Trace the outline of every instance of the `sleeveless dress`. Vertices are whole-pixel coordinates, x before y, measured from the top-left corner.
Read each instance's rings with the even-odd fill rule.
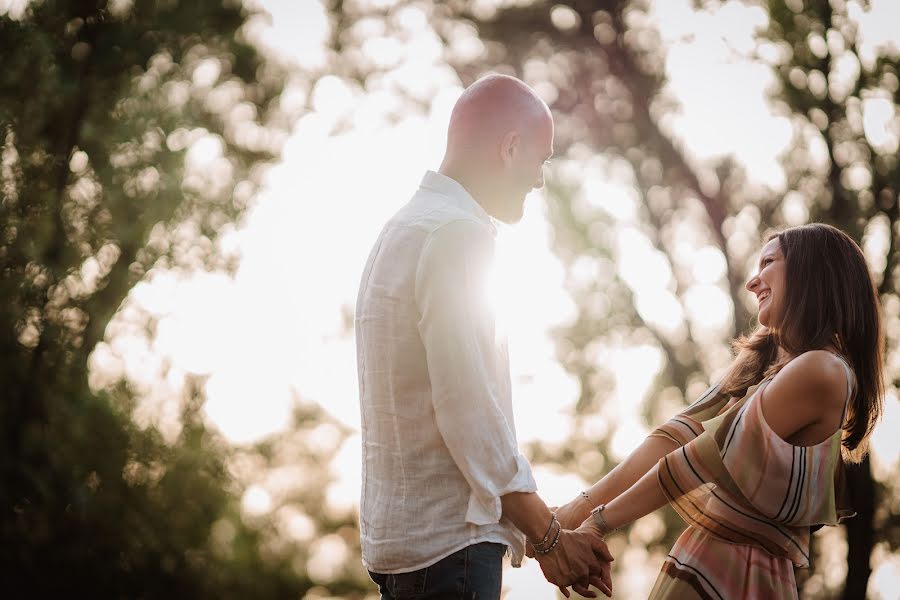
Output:
[[[650,599],[782,600],[798,598],[793,566],[808,567],[810,526],[833,525],[855,514],[849,507],[841,451],[842,428],[817,445],[799,446],[788,443],[770,428],[763,415],[761,396],[771,379],[767,378],[732,405],[715,384],[687,409],[650,434],[675,440],[681,447],[659,460],[659,483],[670,504],[689,526],[672,547],[650,594]],[[841,358],[848,375],[844,419],[852,389],[852,371]]]

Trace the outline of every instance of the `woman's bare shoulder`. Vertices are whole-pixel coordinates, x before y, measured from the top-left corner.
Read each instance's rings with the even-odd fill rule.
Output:
[[[834,391],[845,392],[847,387],[847,373],[842,359],[832,352],[824,350],[815,350],[803,353],[792,360],[776,375],[776,379],[780,378],[784,381],[789,381],[793,385],[810,392],[827,393]]]
[[[818,350],[804,353],[789,362],[774,378],[766,389],[762,402],[764,413],[771,427],[782,437],[786,439],[803,428],[824,421],[833,421],[833,416],[842,414],[847,392],[847,374],[840,358],[828,351]]]

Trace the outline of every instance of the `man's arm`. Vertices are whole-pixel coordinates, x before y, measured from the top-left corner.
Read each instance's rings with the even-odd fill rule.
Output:
[[[512,428],[500,405],[497,395],[501,378],[509,375],[497,371],[494,323],[486,292],[487,276],[493,253],[493,238],[477,222],[455,221],[431,234],[423,249],[416,275],[415,298],[420,314],[419,331],[426,353],[435,418],[444,443],[473,492],[466,518],[470,523],[480,525],[498,522],[503,514],[531,540],[538,541],[544,537],[551,520],[550,511],[538,496],[529,464],[519,451]],[[611,560],[605,546],[598,537],[592,546],[592,537],[564,531],[557,548],[541,557],[541,566],[549,581],[564,587],[583,580],[585,591],[591,573],[600,574],[604,567],[594,554],[595,546]]]
[[[528,493],[512,492],[501,497],[503,515],[511,521],[530,541],[537,542],[543,539],[548,530],[551,523],[551,511],[537,493]]]
[[[496,349],[494,323],[486,291],[487,277],[493,254],[493,239],[481,224],[468,221],[454,221],[432,233],[424,246],[417,270],[415,296],[420,315],[418,329],[426,354],[435,420],[444,442],[475,496],[466,515],[468,522],[479,525],[499,522],[502,512],[500,496],[512,492],[533,492],[537,490],[528,462],[519,451],[512,428],[504,413],[497,395],[501,385]]]

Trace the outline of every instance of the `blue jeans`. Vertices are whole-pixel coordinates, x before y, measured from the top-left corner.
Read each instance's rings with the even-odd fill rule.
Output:
[[[500,600],[502,569],[502,559],[506,549],[505,545],[489,542],[483,542],[466,547],[427,567],[413,572],[397,574],[382,574],[369,572],[370,577],[379,587],[382,600]]]

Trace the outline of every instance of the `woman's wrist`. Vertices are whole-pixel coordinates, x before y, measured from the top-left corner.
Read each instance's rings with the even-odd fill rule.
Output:
[[[590,518],[594,525],[600,532],[602,537],[605,537],[614,532],[617,528],[610,525],[606,518],[605,512],[606,506],[605,504],[600,504],[591,511]]]
[[[575,504],[578,514],[579,523],[583,521],[589,517],[591,512],[600,502],[595,496],[590,489],[581,491],[575,502]]]

